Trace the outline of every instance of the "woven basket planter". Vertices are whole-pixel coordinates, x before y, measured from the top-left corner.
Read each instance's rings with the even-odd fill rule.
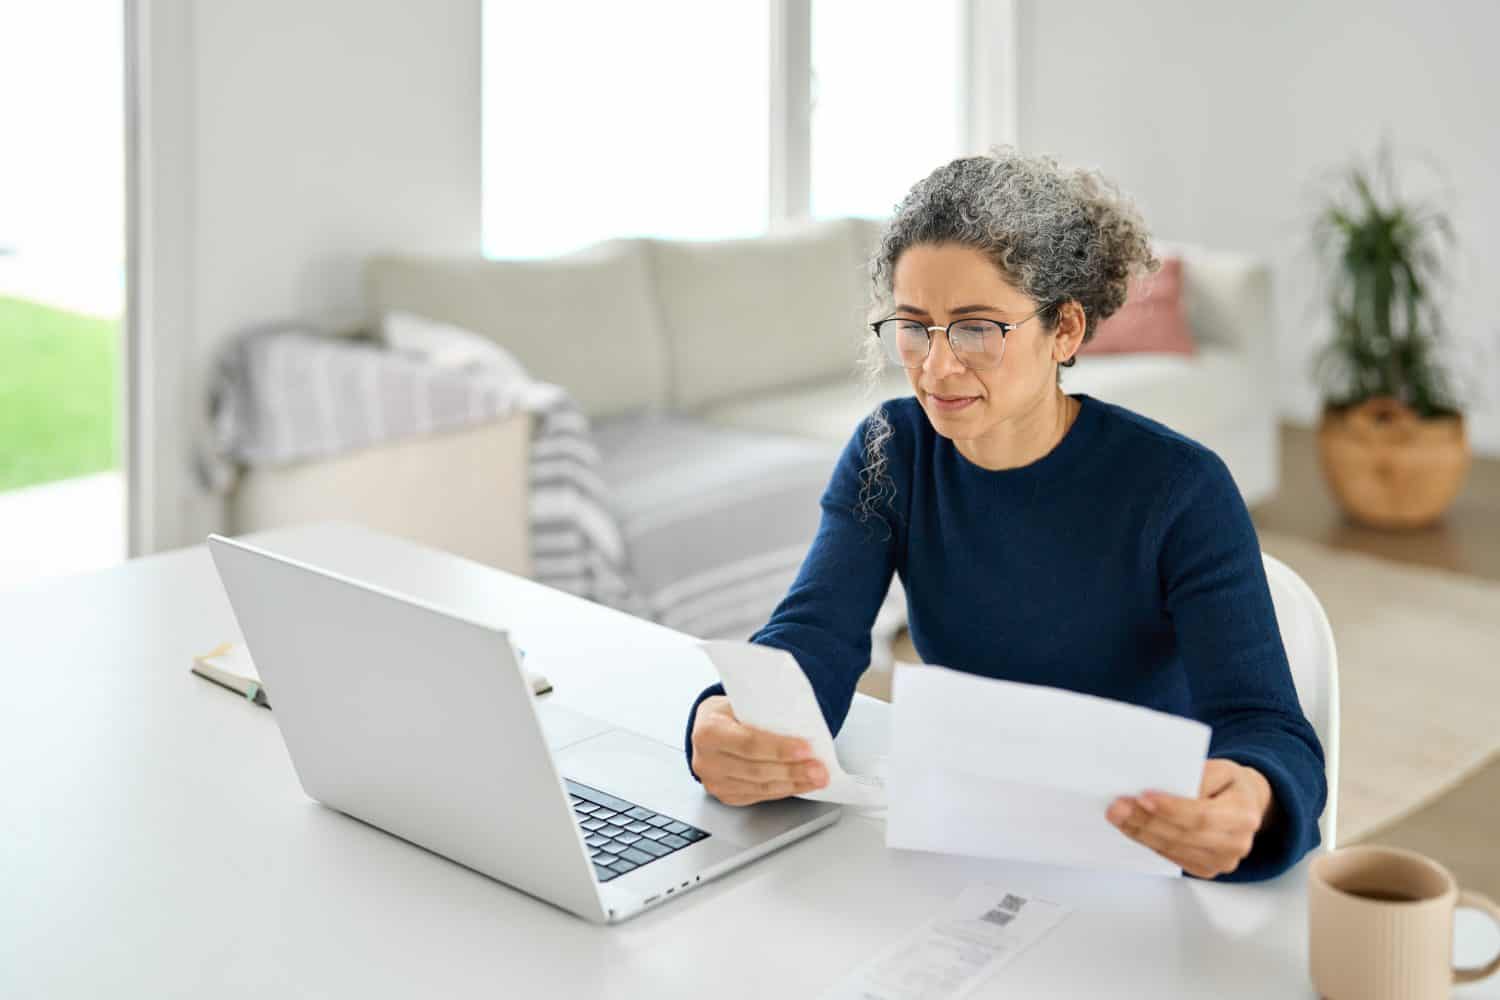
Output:
[[[1375,398],[1341,410],[1325,409],[1317,437],[1323,473],[1340,507],[1356,522],[1383,529],[1409,529],[1427,526],[1441,518],[1463,485],[1471,458],[1462,415],[1422,419],[1402,402],[1393,398]]]

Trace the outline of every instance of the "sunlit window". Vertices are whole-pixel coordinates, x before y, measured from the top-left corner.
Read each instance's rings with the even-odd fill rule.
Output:
[[[961,4],[956,0],[914,3],[909,0],[813,0],[812,12],[811,212],[816,218],[849,215],[885,217],[916,180],[960,152],[962,107]]]
[[[703,3],[692,0],[646,0],[640,3],[487,4],[485,13],[483,59],[484,250],[490,256],[542,256],[565,252],[604,238],[637,235],[683,238],[722,238],[763,233],[768,213],[769,11],[765,2]]]
[[[810,0],[811,20],[785,16],[803,44],[787,44],[787,58],[772,60],[772,0],[737,0],[733,3],[649,0],[623,5],[596,0],[522,5],[490,1],[485,8],[483,63],[483,250],[494,257],[528,257],[560,254],[603,239],[628,236],[716,239],[760,234],[771,221],[771,149],[784,148],[808,183],[807,202],[788,206],[791,216],[884,216],[917,179],[961,151],[963,78],[963,0]],[[771,92],[778,84],[790,93],[811,92],[808,132],[793,136],[799,116],[771,119]],[[785,80],[771,80],[772,65],[784,67]]]

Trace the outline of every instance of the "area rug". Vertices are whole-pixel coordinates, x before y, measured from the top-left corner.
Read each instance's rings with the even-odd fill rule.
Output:
[[[1337,840],[1342,843],[1363,839],[1410,815],[1500,754],[1500,585],[1447,572],[1413,567],[1267,532],[1260,535],[1263,548],[1296,570],[1323,602],[1334,630],[1340,665],[1341,753]]]

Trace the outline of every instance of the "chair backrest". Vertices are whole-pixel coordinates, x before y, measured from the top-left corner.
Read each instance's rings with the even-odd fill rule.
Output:
[[[1276,615],[1300,704],[1324,747],[1328,793],[1327,804],[1319,823],[1324,846],[1331,850],[1335,845],[1339,759],[1338,665],[1333,633],[1322,605],[1307,583],[1286,564],[1268,554],[1263,557]]]

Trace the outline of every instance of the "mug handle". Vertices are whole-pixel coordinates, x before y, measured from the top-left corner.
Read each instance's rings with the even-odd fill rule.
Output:
[[[1477,893],[1465,890],[1460,892],[1455,908],[1468,908],[1485,912],[1500,926],[1500,907],[1487,897]],[[1468,983],[1485,979],[1500,970],[1500,954],[1497,954],[1490,962],[1482,966],[1471,968],[1454,968],[1454,983]]]

